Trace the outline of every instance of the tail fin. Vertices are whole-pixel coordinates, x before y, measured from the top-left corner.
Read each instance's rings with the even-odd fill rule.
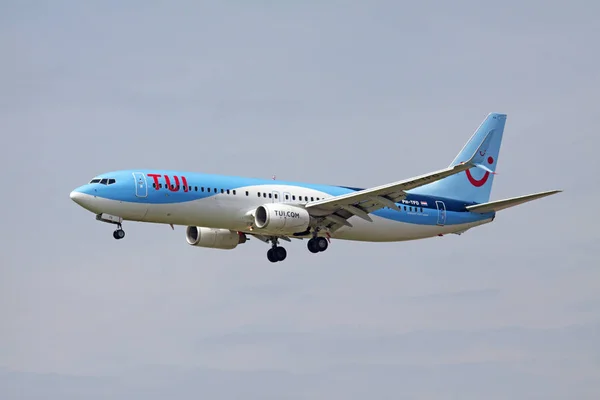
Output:
[[[457,174],[415,189],[411,190],[412,193],[444,197],[478,203],[484,203],[489,201],[500,150],[506,119],[506,114],[490,113],[451,163],[450,167],[457,165],[469,159],[481,144],[478,156],[478,166],[461,173]]]

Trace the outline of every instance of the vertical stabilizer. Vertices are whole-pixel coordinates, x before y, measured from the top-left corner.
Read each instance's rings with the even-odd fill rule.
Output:
[[[485,141],[480,149],[477,157],[479,165],[466,171],[409,191],[418,194],[437,196],[479,203],[489,202],[496,168],[498,163],[499,155],[507,114],[492,113],[488,115],[451,163],[451,167],[469,159],[481,144]]]

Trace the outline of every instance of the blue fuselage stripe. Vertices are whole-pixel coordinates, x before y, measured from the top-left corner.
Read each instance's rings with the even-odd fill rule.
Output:
[[[105,185],[98,183],[90,183],[77,189],[81,192],[112,200],[144,204],[172,204],[188,202],[208,198],[229,190],[231,195],[236,191],[235,197],[246,197],[246,190],[253,191],[248,195],[256,197],[259,187],[269,185],[285,186],[290,195],[300,196],[301,189],[309,189],[323,193],[323,197],[343,195],[363,189],[343,186],[314,184],[274,180],[175,171],[155,170],[127,170],[106,173],[95,177],[99,179],[106,178],[115,179],[115,184]],[[421,209],[432,217],[424,219],[386,208],[375,211],[373,214],[383,218],[412,223],[435,224],[438,212],[435,201],[443,201],[446,212],[446,224],[472,222],[489,218],[494,213],[480,214],[468,212],[464,206],[475,204],[452,199],[409,193],[404,201],[396,204],[407,212],[413,207],[417,212]],[[172,190],[166,187],[168,183],[176,187]],[[264,200],[271,202],[270,198]]]

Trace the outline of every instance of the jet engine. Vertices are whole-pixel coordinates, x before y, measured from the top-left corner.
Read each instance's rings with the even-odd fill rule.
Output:
[[[186,239],[188,244],[201,247],[230,250],[236,248],[238,244],[245,243],[247,239],[245,233],[233,231],[226,229],[208,228],[204,227],[188,226],[186,229]]]
[[[256,228],[272,233],[289,234],[306,231],[311,221],[311,217],[306,209],[293,205],[278,203],[269,203],[260,206],[255,210],[254,217],[254,224]]]

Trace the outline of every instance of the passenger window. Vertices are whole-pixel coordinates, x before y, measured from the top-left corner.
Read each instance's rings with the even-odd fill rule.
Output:
[[[272,198],[272,194],[270,192],[269,194],[269,198]]]
[[[245,191],[246,196],[249,196],[249,192],[247,191]]]
[[[201,192],[204,192],[205,189],[203,188],[205,187],[201,187]]]
[[[274,195],[276,200],[278,198],[278,194],[277,194]]]
[[[154,182],[152,185],[153,188],[156,188],[156,184]]]
[[[292,195],[292,200],[296,200],[296,196],[294,195]]]
[[[261,195],[261,193],[259,192],[257,192],[258,197],[262,196]]]
[[[263,197],[266,197],[266,193],[263,193]]]
[[[211,191],[210,188],[207,188],[207,192],[210,192]]]
[[[214,188],[214,193],[217,193],[218,192],[217,188]]]
[[[314,201],[314,197],[311,197],[311,201]]]
[[[286,200],[289,200],[289,195],[286,194],[285,197]]]
[[[195,187],[195,191],[198,191],[198,187],[196,185]]]

